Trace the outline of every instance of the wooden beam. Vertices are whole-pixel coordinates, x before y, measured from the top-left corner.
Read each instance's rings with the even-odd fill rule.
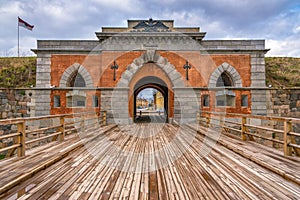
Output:
[[[289,143],[291,143],[291,138],[289,134],[289,133],[292,129],[292,125],[290,121],[291,120],[285,120],[284,123],[284,156],[291,156],[292,154],[292,147],[288,146]]]
[[[106,111],[103,111],[103,125],[106,125],[107,123],[107,115]]]
[[[65,119],[62,115],[60,118],[60,125],[62,126],[60,126],[58,131],[61,132],[59,139],[60,141],[64,141],[65,133]]]
[[[244,115],[242,118],[241,127],[242,132],[241,133],[241,139],[244,141],[246,141],[246,133],[245,135],[246,131],[246,126],[245,125],[247,121],[247,119]]]
[[[18,155],[19,157],[24,156],[25,156],[25,144],[26,130],[25,121],[23,121],[17,124],[17,126],[18,130],[17,128],[18,133],[20,133],[19,137],[18,138],[18,144],[20,144],[20,147],[18,149]]]
[[[296,155],[299,156],[300,156],[300,149],[296,147],[293,147],[293,149]],[[297,144],[296,139],[295,141],[295,136],[290,136],[291,140],[292,145],[293,144]]]

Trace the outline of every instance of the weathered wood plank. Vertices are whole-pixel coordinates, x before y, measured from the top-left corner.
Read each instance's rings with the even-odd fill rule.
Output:
[[[194,135],[195,131],[188,127],[180,127],[167,124],[135,124],[131,125],[121,126],[106,132],[98,132],[92,129],[80,138],[67,136],[63,142],[56,142],[54,147],[48,144],[46,148],[39,148],[39,150],[29,150],[27,156],[22,159],[12,158],[13,162],[6,160],[4,166],[0,161],[0,179],[7,183],[27,172],[41,166],[40,162],[46,162],[64,153],[70,151],[69,155],[39,171],[6,192],[1,194],[0,198],[7,198],[19,194],[21,199],[168,199],[285,199],[300,198],[300,185],[285,179],[281,176],[291,176],[296,179],[300,177],[300,159],[286,159],[276,150],[251,142],[244,142],[238,139],[222,135],[215,146],[213,143],[204,143],[205,133],[204,129]],[[211,152],[206,157],[201,157],[200,150],[204,147],[212,147]],[[194,138],[189,146],[184,146],[190,138]],[[12,173],[6,174],[9,169],[13,169]],[[24,169],[24,173],[16,173]],[[277,169],[270,172],[269,168]],[[76,148],[81,142],[86,145],[81,145]],[[264,163],[264,167],[257,162]]]

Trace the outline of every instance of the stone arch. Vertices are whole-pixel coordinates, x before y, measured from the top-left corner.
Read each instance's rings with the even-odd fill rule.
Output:
[[[138,58],[137,58],[126,68],[116,86],[112,92],[102,92],[103,102],[106,96],[111,99],[111,104],[100,108],[108,111],[108,123],[112,122],[113,123],[121,124],[132,123],[132,119],[129,113],[129,102],[131,94],[130,88],[131,83],[135,76],[145,64],[150,63],[154,64],[165,73],[170,82],[169,86],[172,91],[172,99],[173,110],[169,110],[170,114],[174,115],[174,118],[169,117],[169,122],[175,121],[178,123],[186,123],[195,122],[196,118],[196,113],[199,109],[198,101],[199,97],[195,92],[193,88],[186,86],[184,81],[181,75],[171,63],[165,58],[160,55],[154,50],[148,50]]]
[[[216,87],[218,78],[222,75],[221,74],[225,72],[226,74],[230,76],[233,82],[233,87],[242,87],[242,82],[241,78],[239,74],[235,68],[229,64],[225,62],[219,66],[211,75],[209,81],[209,87],[211,88]]]
[[[128,87],[130,82],[134,76],[135,74],[144,64],[149,63],[154,63],[164,71],[168,76],[171,82],[173,87],[183,87],[185,86],[184,82],[181,78],[181,75],[172,64],[169,63],[167,59],[161,56],[154,51],[156,50],[147,50],[145,54],[144,54],[138,58],[137,58],[130,64],[122,75],[117,85],[117,87]]]
[[[82,77],[84,80],[87,88],[88,87],[93,87],[93,82],[92,78],[90,74],[85,67],[81,65],[78,63],[74,63],[74,64],[67,68],[64,72],[61,78],[60,83],[60,87],[67,87],[68,83],[69,80],[72,75],[73,74],[77,71]]]
[[[169,116],[170,112],[169,108],[170,106],[174,106],[175,105],[171,103],[170,99],[174,96],[170,94],[170,88],[168,88],[168,84],[163,80],[156,76],[145,76],[137,81],[133,86],[132,91],[133,92],[132,96],[133,97],[129,99],[132,100],[133,105],[131,107],[129,102],[129,109],[132,113],[131,117],[133,117],[133,121],[134,121],[138,118],[138,114],[136,109],[137,104],[136,103],[138,94],[143,90],[147,88],[153,88],[160,92],[162,94],[163,102],[163,106],[164,110],[162,116],[156,117],[158,118],[153,118],[156,122],[160,121],[161,122],[168,122],[169,117],[173,117],[173,115]]]

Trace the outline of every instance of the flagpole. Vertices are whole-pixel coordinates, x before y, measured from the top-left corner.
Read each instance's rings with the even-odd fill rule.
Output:
[[[18,18],[18,24],[17,22],[18,28],[18,58],[19,56],[19,15]]]
[[[34,27],[34,25],[30,25],[30,24],[23,20],[18,16],[18,57],[20,57],[20,44],[19,37],[20,33],[19,32],[19,28],[20,26],[25,27],[23,28],[30,30],[31,32]]]

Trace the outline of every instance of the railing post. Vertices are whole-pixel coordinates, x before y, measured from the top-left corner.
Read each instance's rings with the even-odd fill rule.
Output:
[[[220,114],[219,118],[219,122],[221,129],[221,131],[224,125],[224,115],[222,114]]]
[[[102,121],[103,125],[105,125],[107,124],[107,115],[106,111],[103,111],[103,116],[102,117],[103,123]]]
[[[291,137],[289,136],[289,132],[291,132],[292,128],[292,124],[290,120],[285,120],[284,123],[284,156],[291,156],[292,154],[292,147],[290,147],[288,146],[291,141]]]
[[[99,125],[99,114],[97,113],[95,113],[94,122],[98,129]]]
[[[81,132],[84,132],[85,130],[85,118],[84,114],[81,118]]]
[[[201,113],[197,112],[197,118],[196,116],[197,120],[196,118],[197,122],[195,123],[200,124],[200,114]]]
[[[18,133],[20,133],[19,137],[18,138],[18,144],[20,144],[20,147],[18,147],[17,155],[20,157],[23,156],[25,156],[25,140],[26,132],[25,132],[26,130],[25,121],[23,121],[17,124],[17,129]]]
[[[210,124],[210,119],[209,115],[207,115],[206,120],[206,127],[209,128]]]
[[[247,120],[246,116],[242,116],[241,127],[241,139],[244,141],[246,141],[246,134],[245,131],[246,133],[246,128],[245,123],[246,125]]]
[[[65,118],[66,117],[62,116],[60,118],[60,125],[59,132],[61,132],[59,140],[62,141],[64,141],[65,133]]]

